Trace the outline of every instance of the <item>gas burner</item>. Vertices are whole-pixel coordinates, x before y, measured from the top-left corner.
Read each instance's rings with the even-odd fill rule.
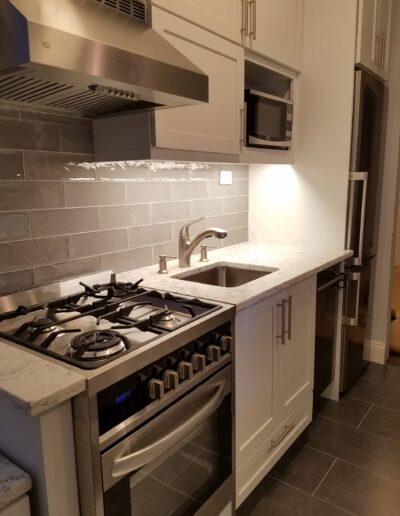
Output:
[[[160,315],[160,319],[159,320],[164,322],[168,321],[174,321],[176,318],[175,314],[174,314],[167,309],[167,310]]]
[[[112,330],[95,330],[82,333],[73,338],[67,352],[69,356],[77,360],[103,360],[111,357],[128,349],[128,342],[126,338],[119,333]]]

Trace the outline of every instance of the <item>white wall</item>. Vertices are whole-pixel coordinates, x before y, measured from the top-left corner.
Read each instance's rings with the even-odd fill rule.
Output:
[[[392,270],[395,251],[394,239],[396,230],[396,215],[398,204],[400,121],[400,2],[394,0],[393,7],[392,27],[390,47],[391,51],[389,67],[389,88],[387,128],[384,162],[384,173],[382,189],[382,205],[380,219],[377,263],[371,310],[371,324],[368,332],[371,349],[380,350],[380,361],[383,362],[389,351],[390,310]]]
[[[357,10],[357,0],[304,0],[304,25],[303,66],[296,85],[296,105],[295,154],[294,165],[251,165],[250,170],[249,238],[253,240],[291,243],[343,248],[344,244],[351,133]]]

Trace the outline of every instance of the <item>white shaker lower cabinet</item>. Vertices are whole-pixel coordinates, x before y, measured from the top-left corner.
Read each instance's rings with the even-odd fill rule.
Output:
[[[240,110],[243,104],[244,64],[244,52],[241,47],[208,32],[160,9],[153,7],[152,14],[152,26],[209,77],[209,104],[198,105],[156,110],[154,114],[155,138],[155,147],[160,148],[226,154],[240,154]]]
[[[312,401],[314,361],[316,276],[296,284],[274,296],[238,313],[235,326],[235,414],[236,436],[235,444],[236,452],[236,508],[240,505],[310,422],[312,418]]]
[[[15,501],[1,510],[0,508],[0,516],[30,516],[31,514],[30,510],[29,499],[27,495],[25,495]]]

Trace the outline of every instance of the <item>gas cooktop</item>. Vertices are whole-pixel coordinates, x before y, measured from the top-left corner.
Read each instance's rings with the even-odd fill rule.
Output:
[[[108,283],[89,285],[81,281],[82,290],[73,294],[42,303],[25,306],[19,306],[13,310],[0,314],[0,337],[84,369],[92,369],[97,368],[158,338],[198,319],[220,308],[221,306],[194,298],[176,296],[170,293],[140,287],[141,280],[134,282],[119,282],[113,273]]]

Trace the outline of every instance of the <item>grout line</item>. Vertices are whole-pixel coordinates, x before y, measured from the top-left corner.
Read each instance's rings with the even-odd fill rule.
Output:
[[[387,407],[387,406],[380,404],[382,403],[373,402],[374,405],[382,408],[400,413],[400,407],[399,409],[395,409],[391,407]],[[352,397],[350,398],[358,401],[362,401],[368,403],[372,403],[372,401],[369,401],[369,402],[360,398]],[[400,388],[390,384],[389,386],[399,390],[400,392]]]
[[[388,379],[387,384],[389,385],[393,385],[391,384],[390,383],[390,382],[395,375],[397,371],[396,366],[391,366],[394,367],[393,373],[392,374]]]
[[[392,482],[394,482],[400,484],[400,480],[396,480],[392,478],[377,471],[362,465],[354,463],[349,460],[342,457],[337,457],[331,454],[314,447],[308,444],[306,444],[300,443],[304,446],[309,448],[313,450],[328,456],[351,465],[357,468],[359,468],[363,470],[386,479]]]
[[[372,409],[374,405],[373,402],[366,412],[359,423],[356,428],[360,429],[361,425],[364,421]]]
[[[331,470],[336,463],[338,459],[337,457],[336,457],[324,475],[312,493],[312,496],[315,496],[316,493],[319,488],[325,479],[328,475]]]
[[[314,498],[339,510],[346,513],[347,514],[353,516],[357,516],[357,514],[349,511],[346,509],[342,507],[327,501],[326,500],[322,498],[317,496],[313,496]]]
[[[312,494],[300,488],[280,479],[275,478],[268,474],[269,477],[278,482],[289,487],[298,491],[310,497],[313,497],[319,500],[325,504],[340,510],[352,516],[356,516],[355,514],[350,512],[343,508],[332,503],[315,496]]]

